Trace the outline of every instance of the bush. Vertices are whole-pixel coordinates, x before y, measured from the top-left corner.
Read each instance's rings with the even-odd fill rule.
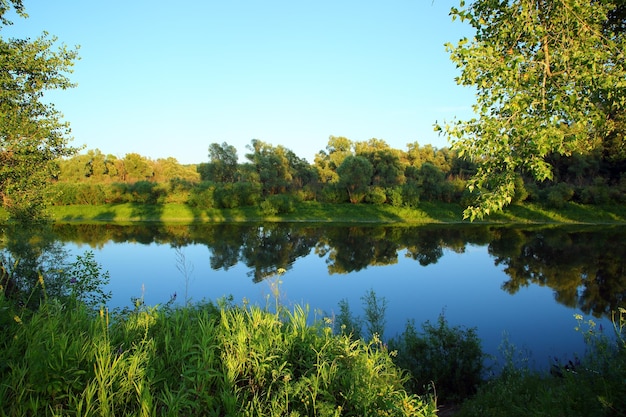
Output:
[[[271,216],[279,214],[286,214],[294,212],[296,208],[296,198],[288,195],[279,194],[268,196],[260,205],[262,214],[266,216]]]
[[[230,209],[245,206],[252,206],[257,204],[261,197],[261,189],[260,185],[247,182],[239,182],[237,183],[223,183],[217,184],[213,195],[216,207]]]
[[[438,319],[436,324],[432,324],[428,321],[422,325],[423,333],[419,334],[416,329],[413,321],[408,321],[405,330],[401,335],[389,341],[389,349],[398,351],[395,363],[402,368],[408,370],[412,376],[408,386],[416,393],[428,392],[430,382],[434,383],[439,398],[446,400],[459,400],[467,398],[475,393],[482,380],[483,364],[484,357],[479,339],[475,328],[465,329],[458,327],[450,327],[442,313]]]
[[[611,190],[609,186],[601,179],[596,179],[593,185],[588,186],[584,187],[580,190],[580,201],[584,204],[596,204],[600,205],[609,203],[611,199]]]
[[[234,191],[234,184],[230,183],[217,183],[213,195],[215,207],[220,208],[229,209],[236,208],[241,206],[240,195]]]
[[[451,196],[447,202],[459,202],[463,197],[467,189],[467,181],[459,177],[453,177],[448,180],[451,190]]]
[[[372,204],[377,205],[381,205],[385,203],[387,199],[386,193],[384,189],[380,187],[372,187],[368,192],[365,199],[366,202]]]
[[[529,197],[529,193],[526,188],[525,183],[522,177],[518,175],[515,179],[515,192],[511,202],[511,204],[515,204],[520,203],[524,201]]]
[[[389,188],[386,191],[387,202],[392,206],[395,207],[400,207],[403,205],[402,188],[398,186],[399,187]]]
[[[115,204],[126,203],[130,201],[130,198],[128,194],[128,184],[124,183],[114,183],[107,187],[106,192],[106,200],[108,203]]]
[[[202,182],[196,186],[190,191],[188,201],[188,205],[195,208],[202,209],[207,209],[215,207],[214,198],[214,192],[216,187],[213,183],[207,182]]]
[[[138,181],[129,185],[127,191],[130,196],[129,203],[147,204],[157,204],[164,193],[164,189],[160,187],[155,183],[147,181]]]
[[[70,205],[75,204],[76,200],[77,188],[76,184],[70,183],[61,182],[57,182],[50,185],[47,190],[49,201],[54,205]]]
[[[421,191],[420,187],[414,182],[408,182],[402,186],[402,199],[405,205],[409,207],[415,208],[419,206],[420,201]]]
[[[92,205],[106,204],[106,185],[95,183],[71,183],[57,182],[49,187],[48,194],[53,205],[73,205],[77,204]]]
[[[257,205],[261,198],[262,189],[260,183],[255,183],[242,181],[234,184],[233,192],[239,196],[239,200],[242,206],[252,206]]]
[[[344,203],[348,201],[348,196],[347,192],[344,188],[340,187],[336,184],[326,184],[321,191],[321,198],[322,202],[333,203]]]
[[[565,183],[559,183],[555,185],[547,188],[543,190],[543,194],[545,203],[550,207],[555,208],[563,208],[567,202],[571,200],[574,194],[574,189],[569,184]]]

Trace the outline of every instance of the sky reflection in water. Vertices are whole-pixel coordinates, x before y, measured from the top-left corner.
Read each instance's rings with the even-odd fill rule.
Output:
[[[338,301],[347,299],[354,314],[362,315],[362,296],[371,289],[388,301],[386,337],[393,337],[402,331],[407,320],[413,318],[418,326],[426,320],[435,321],[443,311],[450,324],[477,328],[485,353],[499,356],[499,348],[505,337],[520,350],[531,351],[531,365],[544,367],[552,357],[572,358],[574,352],[582,352],[584,348],[581,334],[575,331],[576,322],[573,315],[581,311],[556,303],[553,289],[536,285],[522,286],[513,296],[501,288],[509,278],[501,266],[496,266],[487,246],[468,244],[462,254],[445,248],[438,262],[423,266],[400,250],[396,264],[380,266],[369,266],[357,272],[328,275],[328,253],[321,257],[312,251],[306,256],[298,258],[280,279],[281,302],[288,306],[295,304],[310,305],[311,317],[330,316],[338,311]],[[240,262],[227,270],[210,268],[211,250],[204,244],[190,244],[179,249],[188,268],[188,284],[180,270],[181,263],[170,244],[113,243],[109,242],[97,249],[71,244],[67,246],[74,254],[94,249],[96,259],[111,276],[110,289],[113,293],[111,308],[131,305],[131,297],[143,297],[147,305],[166,303],[175,292],[179,303],[183,303],[186,295],[192,301],[213,300],[232,294],[235,303],[241,303],[244,298],[260,305],[265,305],[271,293],[271,284],[279,278],[275,276],[254,284],[251,268]],[[608,330],[611,323],[605,319],[594,319]]]

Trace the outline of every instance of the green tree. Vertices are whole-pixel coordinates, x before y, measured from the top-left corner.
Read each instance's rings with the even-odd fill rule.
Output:
[[[13,218],[31,218],[39,216],[46,204],[44,190],[51,175],[52,163],[58,158],[74,154],[77,150],[69,145],[69,123],[62,121],[61,115],[53,105],[42,100],[44,93],[49,90],[74,87],[65,74],[70,73],[77,54],[76,49],[68,49],[64,44],[54,51],[57,39],[45,33],[35,40],[25,39],[6,39],[0,35],[0,204],[8,210]],[[13,8],[19,16],[26,17],[22,2],[18,0],[2,0],[0,4],[0,28],[12,24],[4,15]]]
[[[323,183],[335,183],[338,181],[339,177],[337,173],[337,169],[346,157],[353,155],[353,143],[348,139],[344,137],[340,137],[330,136],[326,147],[326,151],[320,151],[315,157],[315,168],[317,169],[320,180]]]
[[[568,155],[593,149],[615,130],[615,119],[626,107],[626,70],[623,7],[610,0],[511,0],[507,1],[475,0],[468,6],[461,0],[460,8],[451,8],[452,18],[468,22],[475,31],[474,39],[463,38],[457,45],[447,44],[452,60],[462,71],[456,82],[477,89],[477,101],[474,107],[476,117],[466,121],[456,121],[443,127],[460,156],[479,163],[478,170],[467,186],[478,193],[477,205],[466,208],[465,216],[473,220],[501,209],[514,198],[516,173],[528,173],[538,181],[552,177],[552,167],[545,158],[551,154]]]
[[[89,150],[87,154],[90,158],[90,173],[89,177],[94,181],[102,182],[105,178],[108,173],[107,158],[98,148],[94,150]]]
[[[431,201],[435,201],[441,198],[446,183],[445,180],[445,174],[438,168],[430,162],[426,162],[418,169],[418,182],[421,187],[421,196],[424,200]]]
[[[123,180],[129,182],[144,181],[152,179],[154,172],[152,161],[136,153],[127,153],[123,159]]]
[[[89,155],[82,154],[78,154],[70,158],[65,158],[57,161],[58,173],[56,176],[60,181],[71,182],[78,182],[83,181],[90,176],[91,172],[90,166],[91,158]]]
[[[163,182],[175,180],[183,180],[195,182],[199,182],[200,177],[194,166],[186,166],[179,163],[176,158],[169,157],[167,158],[160,158],[155,161],[153,165],[154,167],[154,180],[157,182]]]
[[[210,162],[204,167],[203,180],[207,180],[216,182],[233,183],[237,180],[238,160],[237,151],[235,147],[224,142],[221,145],[217,143],[212,143],[209,147],[209,158]]]
[[[367,193],[370,186],[373,173],[373,167],[367,158],[360,156],[348,156],[337,169],[339,177],[339,185],[347,190],[349,198],[352,204],[361,202]]]
[[[288,154],[292,152],[280,145],[276,147],[261,141],[257,139],[253,139],[248,147],[253,153],[246,154],[246,158],[254,165],[265,196],[286,192],[292,184],[293,177]]]
[[[391,148],[385,141],[373,138],[366,142],[356,142],[355,147],[356,155],[365,157],[369,160],[373,167],[372,184],[379,187],[388,188],[405,183],[404,171],[405,167],[401,161],[402,152]]]

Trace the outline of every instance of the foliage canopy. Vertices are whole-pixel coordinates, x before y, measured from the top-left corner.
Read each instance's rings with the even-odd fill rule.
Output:
[[[471,219],[480,218],[509,204],[514,196],[516,177],[521,173],[541,181],[552,177],[552,168],[547,158],[552,155],[569,155],[588,152],[618,138],[623,143],[622,115],[626,104],[626,64],[624,58],[626,47],[623,19],[625,6],[612,0],[513,0],[506,1],[477,0],[466,6],[462,0],[459,8],[451,8],[451,17],[466,22],[476,31],[473,39],[463,38],[456,45],[446,44],[452,60],[461,70],[457,83],[475,88],[477,100],[473,108],[477,117],[464,121],[456,120],[440,128],[452,139],[453,147],[459,154],[479,163],[478,171],[468,185],[470,190],[478,193],[477,203],[467,208],[464,214]]]
[[[77,150],[69,146],[69,126],[67,122],[62,121],[62,116],[53,105],[44,100],[44,93],[49,90],[74,87],[66,75],[77,58],[77,49],[68,49],[64,44],[54,50],[57,39],[44,32],[41,36],[34,40],[28,39],[5,39],[0,34],[0,204],[10,211],[13,217],[33,218],[39,214],[44,205],[43,190],[50,176],[49,170],[51,162],[58,158],[71,155]],[[19,16],[26,17],[21,1],[5,1],[0,2],[0,27],[12,24],[5,15],[13,7]]]

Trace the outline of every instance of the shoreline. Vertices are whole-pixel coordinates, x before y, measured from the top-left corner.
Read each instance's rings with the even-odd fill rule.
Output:
[[[474,224],[521,224],[626,225],[626,206],[617,205],[605,206],[589,206],[571,203],[558,210],[531,204],[509,206],[503,212],[494,214],[485,219],[472,222],[462,218],[463,207],[453,203],[424,203],[418,208],[394,207],[387,205],[376,205],[328,204],[313,202],[296,203],[290,212],[271,215],[265,215],[259,206],[244,207],[229,209],[196,209],[183,204],[144,205],[138,204],[130,204],[54,206],[48,208],[49,219],[57,223],[159,223],[186,224],[211,223],[249,223],[272,222],[340,224],[418,225],[429,224],[469,225]],[[6,221],[6,216],[0,216],[0,221]]]

